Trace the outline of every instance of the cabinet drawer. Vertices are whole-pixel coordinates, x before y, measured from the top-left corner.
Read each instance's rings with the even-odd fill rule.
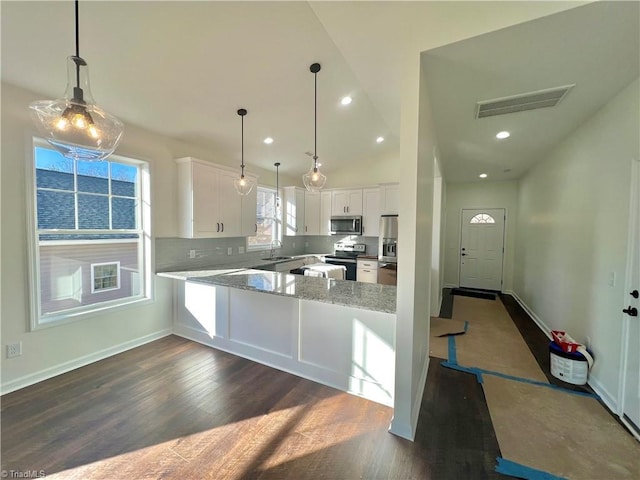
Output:
[[[378,262],[373,260],[358,260],[357,263],[357,268],[359,269],[363,268],[361,269],[377,270],[378,266]]]

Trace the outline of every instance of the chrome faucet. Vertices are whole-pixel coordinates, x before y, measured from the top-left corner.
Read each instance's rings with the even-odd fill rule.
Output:
[[[282,242],[279,240],[273,240],[270,245],[270,254],[269,258],[272,259],[273,259],[275,250],[278,249],[282,248]]]

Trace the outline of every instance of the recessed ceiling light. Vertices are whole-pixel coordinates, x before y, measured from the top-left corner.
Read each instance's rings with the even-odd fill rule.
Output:
[[[479,175],[479,177],[485,179],[483,178],[487,178],[488,175],[485,173],[483,173]]]
[[[352,98],[350,96],[346,96],[341,99],[341,104],[344,105],[348,105],[352,102]]]
[[[382,143],[384,141],[384,137],[380,136],[376,138],[376,142],[378,143]]]
[[[263,142],[266,144],[272,144],[274,142],[273,138],[269,137],[268,137],[263,140]]]
[[[496,134],[496,138],[501,139],[505,139],[509,137],[510,135],[511,134],[507,131],[502,131]]]

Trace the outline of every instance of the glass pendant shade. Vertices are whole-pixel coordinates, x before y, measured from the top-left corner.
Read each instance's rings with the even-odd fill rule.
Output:
[[[236,190],[238,194],[243,195],[248,195],[252,190],[254,186],[254,182],[247,178],[242,174],[240,177],[234,180],[234,185]]]
[[[102,160],[112,154],[121,139],[125,127],[121,121],[98,106],[92,96],[89,84],[88,67],[85,61],[77,56],[69,56],[67,63],[68,82],[64,97],[56,100],[44,100],[36,101],[30,104],[32,118],[40,134],[55,148],[68,158],[92,161]]]
[[[320,192],[324,186],[326,182],[327,177],[323,174],[320,171],[315,164],[311,168],[307,173],[303,175],[303,182],[306,189],[310,192]]]

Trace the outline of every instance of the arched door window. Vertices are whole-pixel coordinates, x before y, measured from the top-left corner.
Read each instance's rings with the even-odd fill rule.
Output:
[[[495,219],[490,215],[485,213],[480,213],[471,218],[470,223],[471,224],[493,224],[495,223]]]

